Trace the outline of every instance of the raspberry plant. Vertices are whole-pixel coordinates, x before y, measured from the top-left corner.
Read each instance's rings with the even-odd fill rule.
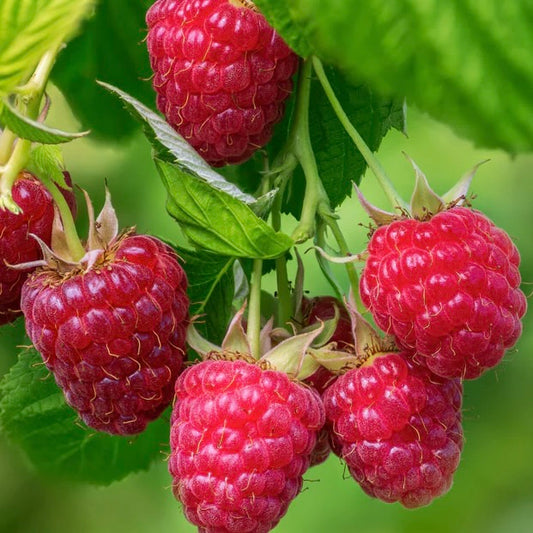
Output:
[[[489,191],[473,182],[479,199],[468,191],[475,171],[457,181],[446,175],[447,194],[438,197],[414,162],[415,184],[409,206],[399,195],[396,169],[387,175],[375,153],[390,130],[406,131],[406,108],[414,104],[478,144],[512,153],[532,151],[531,63],[524,51],[533,47],[527,25],[532,10],[525,1],[510,9],[492,0],[483,8],[472,2],[419,9],[410,1],[352,3],[284,2],[277,0],[164,0],[133,2],[122,0],[5,0],[0,8],[0,322],[24,328],[11,347],[25,345],[0,382],[0,428],[10,442],[23,451],[37,472],[85,483],[107,484],[149,467],[164,453],[168,460],[167,482],[190,522],[204,532],[261,532],[288,527],[292,508],[307,497],[321,501],[321,483],[308,483],[339,458],[352,482],[344,491],[363,508],[366,496],[412,508],[428,505],[451,490],[454,475],[461,492],[461,458],[475,439],[466,440],[470,391],[477,379],[499,396],[514,375],[502,371],[499,382],[488,382],[498,369],[519,367],[521,356],[511,356],[522,332],[527,303],[521,283],[520,251],[527,258],[527,249],[504,231],[509,221],[495,208],[492,221],[477,205]],[[146,173],[131,166],[118,183],[108,180],[120,213],[132,200],[149,214],[141,229],[120,229],[109,200],[95,220],[91,200],[76,221],[72,167],[81,170],[69,152],[84,136],[103,145],[128,141],[141,125],[144,135],[137,145],[151,149],[153,164]],[[54,127],[56,103],[64,98],[80,124],[76,134]],[[165,240],[153,236],[152,216],[164,209],[151,195],[159,186],[166,194]],[[373,206],[364,196],[373,176],[391,205]],[[84,184],[86,198],[105,188],[101,175]],[[333,296],[318,294],[313,286],[321,275]],[[433,505],[453,505],[453,491]],[[79,238],[84,220],[89,219],[88,238]],[[360,203],[366,212],[356,216],[347,211]],[[362,248],[351,239],[361,233]],[[327,512],[318,504],[316,518]]]

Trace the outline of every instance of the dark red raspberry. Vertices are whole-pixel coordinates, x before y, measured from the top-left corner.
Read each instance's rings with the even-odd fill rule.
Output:
[[[169,246],[150,236],[126,234],[115,241],[92,266],[64,273],[45,267],[34,272],[23,285],[21,305],[26,321],[26,331],[64,393],[67,403],[75,409],[86,424],[98,430],[121,435],[139,433],[168,406],[172,399],[174,383],[182,366],[188,317],[187,280],[174,252]]]
[[[171,448],[169,470],[173,478],[173,490],[177,499],[182,502],[187,518],[202,531],[211,533],[250,532],[264,533],[271,530],[285,513],[290,503],[301,490],[303,474],[309,466],[310,454],[316,442],[316,434],[324,422],[323,406],[316,392],[288,378],[286,374],[273,370],[263,369],[257,364],[243,360],[218,360],[208,359],[186,369],[176,382],[176,398],[173,412],[170,438]],[[210,356],[227,357],[225,353]]]
[[[403,219],[378,228],[372,236],[368,248],[368,259],[362,274],[360,285],[361,298],[372,313],[377,324],[388,333],[394,334],[400,345],[416,352],[416,359],[438,375],[448,377],[476,378],[501,360],[506,350],[515,344],[522,331],[521,319],[526,309],[526,298],[520,289],[519,252],[507,234],[480,212],[462,207],[455,207],[439,213],[426,221]]]
[[[147,44],[154,76],[153,85],[157,93],[157,105],[168,121],[199,153],[209,163],[215,166],[243,162],[270,140],[273,126],[281,119],[284,109],[284,102],[292,90],[292,77],[297,68],[298,59],[260,13],[250,3],[237,0],[157,0],[148,11],[146,18],[149,30]]]
[[[14,269],[7,266],[33,262],[41,258],[42,254],[38,242],[29,235],[34,234],[50,246],[54,212],[53,198],[43,185],[30,172],[22,171],[16,181],[12,190],[13,199],[23,212],[15,214],[7,210],[0,208],[0,326],[14,320],[22,314],[20,308],[20,297],[22,286],[31,269],[23,270]],[[73,193],[69,191],[62,191],[73,212],[75,211],[75,201]],[[66,182],[71,185],[69,174],[65,173]]]
[[[451,488],[453,474],[459,463],[463,442],[461,419],[462,386],[459,379],[449,380],[432,375],[430,371],[411,362],[405,353],[388,353],[372,357],[361,367],[350,370],[340,377],[325,393],[324,400],[328,422],[333,426],[334,451],[345,460],[353,477],[367,494],[387,502],[399,502],[410,508],[426,505]]]

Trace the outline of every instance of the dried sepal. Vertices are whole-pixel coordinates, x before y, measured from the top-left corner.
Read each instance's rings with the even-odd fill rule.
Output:
[[[317,362],[312,359],[308,352],[314,341],[321,333],[323,329],[323,324],[312,331],[292,336],[283,341],[261,357],[261,361],[267,361],[276,369],[285,373],[294,378],[303,379],[316,371],[319,366]]]
[[[221,351],[221,348],[213,343],[202,337],[198,331],[195,326],[195,321],[197,321],[198,317],[193,317],[187,329],[186,341],[189,346],[202,357],[205,357],[209,354],[213,352]]]
[[[415,186],[410,203],[410,215],[414,218],[423,220],[445,209],[446,205],[442,198],[433,191],[425,175],[416,164],[408,155],[404,153],[405,156],[411,164],[415,172]]]
[[[227,351],[241,353],[252,353],[251,346],[243,326],[243,320],[246,307],[246,301],[241,308],[237,312],[232,319],[222,343],[221,348],[223,351]]]
[[[370,203],[364,196],[358,186],[354,183],[354,187],[359,201],[361,205],[370,218],[374,221],[377,226],[387,225],[391,223],[396,220],[398,220],[399,216],[393,213],[385,211]]]
[[[260,335],[260,353],[262,354],[266,353],[272,349],[272,333],[274,320],[272,316],[261,330]]]
[[[116,213],[111,201],[111,195],[109,190],[106,185],[106,197],[104,205],[96,220],[96,230],[100,238],[105,244],[107,246],[113,242],[117,238],[119,231],[119,225]]]
[[[106,199],[103,207],[96,220],[93,205],[87,192],[83,190],[86,202],[89,221],[89,229],[87,243],[88,250],[105,249],[117,238],[119,228],[117,216],[111,202],[111,196],[109,191],[106,186]]]
[[[308,351],[309,355],[321,366],[325,368],[329,371],[334,374],[344,373],[347,369],[357,367],[357,361],[353,353],[336,350],[331,345],[327,345],[318,349],[310,348]]]
[[[368,256],[368,252],[363,252],[359,254],[354,254],[342,257],[337,256],[333,256],[329,254],[322,248],[318,246],[313,246],[309,248],[316,251],[325,259],[330,262],[338,264],[344,264],[358,262],[364,262]]]
[[[462,205],[468,195],[471,183],[479,167],[490,160],[486,159],[475,165],[470,171],[463,175],[457,183],[446,193],[442,197],[444,202],[448,205]]]

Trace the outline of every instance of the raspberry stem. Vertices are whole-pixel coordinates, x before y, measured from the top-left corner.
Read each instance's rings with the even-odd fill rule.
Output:
[[[323,216],[324,220],[330,229],[338,245],[341,255],[346,256],[351,256],[347,243],[335,217],[329,216]],[[345,264],[350,286],[354,295],[356,306],[361,313],[367,310],[362,303],[359,291],[359,278],[356,270],[354,264],[350,262]]]
[[[300,221],[292,235],[296,243],[304,242],[316,234],[316,222],[317,216],[329,226],[342,254],[349,254],[347,243],[336,221],[336,216],[330,206],[329,199],[321,181],[309,133],[309,109],[312,66],[311,60],[307,59],[303,62],[299,77],[295,118],[289,138],[289,146],[302,167],[307,182]],[[347,262],[345,266],[353,293],[358,295],[358,276],[353,264]]]
[[[336,115],[346,131],[351,138],[375,176],[383,190],[389,199],[393,207],[407,209],[407,205],[400,196],[394,187],[380,163],[359,133],[350,121],[336,95],[328,79],[322,64],[319,58],[313,56],[312,61],[314,70]]]
[[[14,183],[19,173],[25,166],[29,160],[32,142],[25,139],[17,138],[6,128],[3,132],[0,147],[0,163],[7,160],[2,170],[0,180],[0,207],[6,208],[15,213],[20,213],[20,209],[13,200],[11,191]],[[50,73],[61,45],[59,45],[46,52],[42,57],[34,72],[26,84],[17,89],[18,97],[18,108],[29,118],[36,119],[39,113],[40,106]]]
[[[16,138],[16,136],[9,129],[5,128],[0,136],[0,165],[5,165],[8,161],[12,152],[13,148],[13,144]],[[4,167],[0,166],[0,174],[2,171]]]
[[[72,259],[77,262],[83,258],[86,252],[78,236],[71,210],[67,203],[65,198],[53,181],[47,177],[39,176],[39,179],[50,193],[59,211],[63,226],[63,230],[68,248],[69,253]]]
[[[345,292],[331,270],[331,263],[324,258],[316,249],[315,251],[315,256],[323,274],[336,294],[337,299],[342,300]],[[317,232],[315,236],[315,245],[323,249],[327,249],[326,235],[327,225],[324,220],[319,220],[317,226]]]
[[[298,160],[303,169],[306,181],[306,189],[299,224],[293,232],[292,237],[296,243],[304,242],[313,236],[316,230],[316,214],[322,212],[331,212],[329,200],[319,177],[318,169],[309,134],[309,108],[312,65],[309,59],[305,59],[302,64],[298,82],[295,118],[289,140],[292,151]]]
[[[288,323],[292,315],[292,302],[289,285],[289,280],[287,271],[286,258],[284,254],[276,259],[276,275],[278,303],[278,321],[281,326],[288,328]],[[273,204],[272,215],[272,226],[275,231],[281,231],[281,207],[285,182],[280,189]]]
[[[258,360],[260,356],[260,332],[261,326],[260,322],[261,316],[261,306],[260,308],[261,296],[262,260],[258,259],[253,261],[253,269],[250,282],[250,297],[248,309],[248,316],[247,335],[251,349],[251,356]]]

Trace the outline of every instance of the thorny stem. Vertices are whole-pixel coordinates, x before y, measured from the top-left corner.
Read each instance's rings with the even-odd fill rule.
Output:
[[[313,57],[312,59],[313,67],[331,105],[339,120],[370,168],[373,172],[381,187],[389,199],[393,207],[407,208],[406,204],[401,198],[379,162],[364,140],[353,125],[341,105],[328,79],[322,64],[319,58]]]
[[[17,139],[15,145],[10,154],[8,150],[12,147],[15,137],[6,127],[3,132],[0,147],[0,163],[5,162],[0,179],[0,207],[4,207],[15,213],[19,213],[20,209],[13,200],[11,191],[14,183],[19,173],[27,163],[30,155],[31,141],[23,139]],[[27,83],[17,91],[20,105],[27,117],[35,120],[38,116],[41,102],[53,64],[60,47],[59,45],[46,52],[42,57],[33,74]]]
[[[253,261],[253,269],[250,284],[250,296],[248,310],[248,316],[247,335],[251,350],[251,356],[258,360],[260,356],[260,334],[261,326],[260,322],[261,316],[261,309],[260,305],[261,301],[261,289],[262,267],[263,262],[260,258]]]

